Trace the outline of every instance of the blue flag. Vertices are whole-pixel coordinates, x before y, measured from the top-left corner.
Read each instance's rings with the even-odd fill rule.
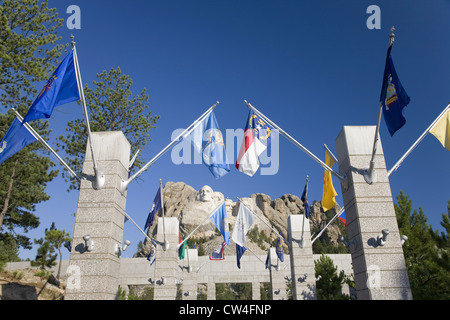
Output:
[[[212,110],[211,113],[194,129],[190,135],[192,143],[197,152],[199,152],[202,156],[202,161],[209,169],[216,179],[220,178],[230,171],[230,167],[229,165],[222,133],[219,128],[214,112]]]
[[[279,237],[277,242],[276,249],[276,253],[278,257],[281,262],[284,262],[284,254],[282,244],[281,238]]]
[[[66,57],[61,63],[50,78],[35,100],[25,116],[23,122],[26,122],[42,118],[50,118],[53,111],[54,107],[60,105],[75,101],[80,100],[80,96],[77,83],[73,55],[73,51],[66,56]]]
[[[410,102],[410,98],[402,86],[395,70],[392,58],[390,54],[392,46],[389,46],[386,61],[380,98],[380,102],[382,105],[383,114],[386,124],[391,136],[405,124],[406,122],[403,112],[404,107]]]
[[[304,190],[302,194],[301,199],[303,203],[304,207],[304,211],[305,217],[309,219],[310,215],[310,209],[307,198],[307,191],[308,187],[306,183],[304,189]]]
[[[14,120],[3,138],[0,142],[0,164],[2,163],[25,147],[29,144],[37,140],[28,130],[25,126],[22,126],[20,119],[14,118]]]
[[[236,248],[237,264],[237,265],[240,270],[240,260],[242,256],[246,250],[246,247],[238,245],[239,244],[236,244]]]
[[[158,190],[154,199],[154,201],[151,209],[147,218],[144,230],[147,228],[152,226],[156,213],[162,208],[161,197],[161,188],[158,188]]]
[[[230,238],[229,229],[228,225],[226,207],[224,202],[210,217],[211,220],[218,230],[220,231],[224,238],[224,243],[225,241],[226,245],[230,245]]]
[[[270,255],[270,248],[269,248],[267,256],[265,263],[265,267],[266,269],[270,267],[271,266]]]

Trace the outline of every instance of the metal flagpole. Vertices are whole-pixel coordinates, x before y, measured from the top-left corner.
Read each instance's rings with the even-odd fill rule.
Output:
[[[122,180],[120,188],[121,193],[124,194],[130,182],[136,178],[150,166],[155,162],[172,147],[184,138],[196,128],[200,123],[219,103],[218,101],[213,105],[203,114],[186,129],[179,135],[174,139],[162,150],[152,159],[146,164],[138,171],[127,180]]]
[[[71,35],[74,61],[75,66],[75,70],[78,87],[79,90],[81,103],[83,107],[83,111],[86,123],[87,129],[90,148],[92,156],[94,171],[95,175],[93,183],[93,189],[100,190],[103,186],[105,182],[105,177],[103,173],[98,170],[97,162],[95,156],[92,140],[90,127],[88,114],[86,104],[79,67],[75,44],[73,35]]]
[[[240,203],[245,207],[254,215],[259,219],[267,226],[273,231],[287,243],[289,243],[278,231],[271,226],[265,221],[257,214],[252,211],[239,197],[237,197]]]
[[[345,209],[343,206],[330,221],[314,238],[311,242],[311,244],[313,244],[327,228],[336,218],[340,216]]]
[[[121,212],[125,217],[133,223],[146,238],[152,243],[153,243],[153,239],[148,236],[134,221],[125,211],[123,212]]]
[[[259,256],[257,255],[255,255],[257,254],[248,247],[244,247],[247,249],[254,255],[259,259],[257,260],[260,260],[265,266],[265,262],[261,260]]]
[[[328,166],[321,160],[306,148],[288,134],[282,129],[263,114],[259,111],[253,106],[245,100],[244,101],[249,108],[250,108],[271,125],[279,130],[279,132],[283,134],[286,138],[303,151],[307,154],[320,165],[325,169],[329,171],[340,180],[346,190],[347,186],[347,178],[345,175],[343,176],[340,175]]]
[[[334,160],[337,164],[338,163],[338,159],[336,157],[330,150],[326,144],[324,144],[324,147],[325,149]]]
[[[160,178],[160,197],[162,213],[163,226],[164,242],[164,251],[166,251],[169,247],[169,243],[166,239],[165,226],[165,215],[163,198],[162,187],[162,182]]]
[[[80,182],[81,180],[76,174],[53,149],[47,143],[28,123],[29,122],[25,122],[24,125],[31,134],[48,150],[57,158],[61,165],[63,165],[68,172],[73,176]],[[10,109],[15,113],[15,114],[18,119],[22,122],[23,121],[23,117],[18,113],[18,111],[13,108]]]
[[[207,217],[191,232],[183,241],[178,244],[177,249],[179,249],[182,245],[185,242],[190,238],[197,229],[217,211],[225,202],[223,200],[211,213],[208,217]]]
[[[375,156],[377,149],[377,143],[379,139],[379,129],[381,120],[382,110],[382,101],[380,101],[379,105],[379,109],[376,127],[374,138],[373,149],[371,158],[369,166],[364,172],[364,178],[367,183],[370,184],[374,183],[376,180],[376,175],[374,171],[375,160]],[[393,31],[396,29],[392,26],[391,30],[389,47],[393,46],[394,40],[394,35]]]
[[[447,106],[442,112],[432,123],[422,134],[416,141],[408,150],[398,161],[388,172],[387,175],[390,176],[390,175],[393,171],[397,170],[404,160],[415,148],[433,128],[437,123],[446,113],[450,108],[450,104],[447,105]]]

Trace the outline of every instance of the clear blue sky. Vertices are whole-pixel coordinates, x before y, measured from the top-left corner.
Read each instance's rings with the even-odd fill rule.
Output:
[[[169,143],[172,132],[179,128],[185,128],[215,102],[220,101],[215,113],[222,131],[244,127],[249,112],[242,100],[247,100],[317,156],[324,160],[324,143],[335,153],[335,140],[344,125],[375,125],[385,60],[391,26],[396,26],[395,41],[392,55],[397,72],[411,100],[406,109],[407,124],[391,138],[382,119],[380,136],[389,170],[446,106],[450,100],[449,80],[450,70],[450,2],[446,0],[418,1],[207,1],[75,1],[81,10],[81,30],[69,30],[65,27],[60,33],[65,43],[70,42],[70,33],[75,35],[83,83],[92,83],[97,73],[118,66],[133,79],[134,93],[139,93],[144,87],[148,89],[150,110],[161,117],[157,129],[151,132],[152,140],[141,153],[147,162]],[[248,177],[234,168],[223,178],[216,181],[204,165],[173,165],[169,152],[141,176],[142,180],[133,182],[128,189],[127,211],[133,219],[143,227],[160,179],[166,181],[183,181],[198,190],[206,184],[233,200],[256,193],[266,193],[273,199],[285,194],[300,195],[309,174],[309,201],[321,200],[324,170],[302,151],[280,135],[280,165],[277,175]],[[430,133],[390,178],[393,199],[403,190],[413,201],[413,208],[422,207],[434,229],[440,227],[441,214],[447,212],[447,202],[450,198],[450,154]],[[42,237],[45,229],[55,220],[57,228],[73,233],[78,191],[66,192],[67,186],[59,177],[49,184],[47,191],[52,199],[37,206],[36,214],[40,217],[41,227],[28,233],[31,238]],[[49,121],[55,135],[64,134],[67,120],[83,116],[80,107],[73,103],[57,108]],[[126,222],[123,237],[133,242],[123,256],[130,257],[136,250],[136,244],[144,238],[131,223]],[[381,8],[381,29],[370,30],[366,27],[367,7],[374,4]],[[49,0],[50,6],[56,6],[61,18],[68,19],[66,9],[73,1]],[[339,195],[336,200],[343,206],[339,181],[334,178],[334,185]],[[35,258],[35,249],[20,252],[22,258]],[[68,259],[69,253],[64,248],[64,258]]]

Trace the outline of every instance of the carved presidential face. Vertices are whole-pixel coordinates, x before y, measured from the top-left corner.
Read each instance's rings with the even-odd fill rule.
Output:
[[[211,201],[212,200],[213,192],[212,188],[206,185],[199,190],[199,195],[200,201],[205,202]]]

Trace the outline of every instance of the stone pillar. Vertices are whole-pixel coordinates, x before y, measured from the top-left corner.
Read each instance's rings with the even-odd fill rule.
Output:
[[[381,143],[379,139],[375,159],[375,168],[376,180],[370,185],[364,180],[364,171],[369,165],[371,159],[375,130],[375,126],[345,126],[336,139],[336,149],[340,175],[347,175],[348,183],[347,189],[342,188],[342,192],[346,216],[352,261],[357,294],[358,299],[412,299],[393,202]],[[377,240],[383,229],[389,230],[386,242],[381,246]]]
[[[309,223],[308,219],[304,219],[302,214],[297,215],[290,215],[288,218],[288,225],[289,239],[291,239],[290,248],[292,282],[293,298],[295,300],[313,300],[317,299],[314,264]],[[302,239],[302,233],[303,235],[303,242]]]
[[[252,300],[261,300],[260,284],[258,276],[254,276],[253,278],[252,285]]]
[[[163,225],[163,218],[158,218],[157,233],[157,240],[158,244],[156,249],[155,272],[155,279],[154,300],[175,300],[177,292],[177,284],[181,275],[181,271],[179,268],[179,258],[177,249],[179,236],[179,222],[177,218],[173,217],[165,217]],[[164,241],[164,230],[165,232],[165,238],[169,243],[169,247],[165,250],[163,249]]]
[[[187,249],[183,262],[183,280],[182,289],[183,295],[182,300],[197,300],[197,290],[198,286],[197,277],[197,272],[196,272],[198,264],[198,249]]]
[[[67,272],[69,276],[65,299],[70,300],[92,300],[96,299],[101,300],[115,299],[120,281],[120,259],[115,253],[116,244],[122,246],[124,217],[123,213],[126,206],[126,192],[123,196],[119,190],[121,180],[128,177],[128,167],[130,151],[130,145],[122,131],[114,132],[92,132],[92,139],[98,167],[105,174],[105,185],[99,190],[93,190],[91,179],[94,175],[93,165],[90,147],[88,142],[85,160],[83,167],[83,176],[88,177],[81,182],[73,235],[72,248],[69,266]],[[82,238],[86,235],[90,235],[90,239],[94,242],[93,251],[85,251],[85,242]]]
[[[270,277],[272,296],[272,300],[286,300],[286,272],[282,272],[285,271],[281,269],[281,261],[279,261],[276,252],[276,248],[273,247],[269,249],[270,251],[270,265],[271,263],[270,272]]]
[[[209,281],[207,284],[207,300],[216,300],[216,285],[214,281],[213,277],[209,277]]]

